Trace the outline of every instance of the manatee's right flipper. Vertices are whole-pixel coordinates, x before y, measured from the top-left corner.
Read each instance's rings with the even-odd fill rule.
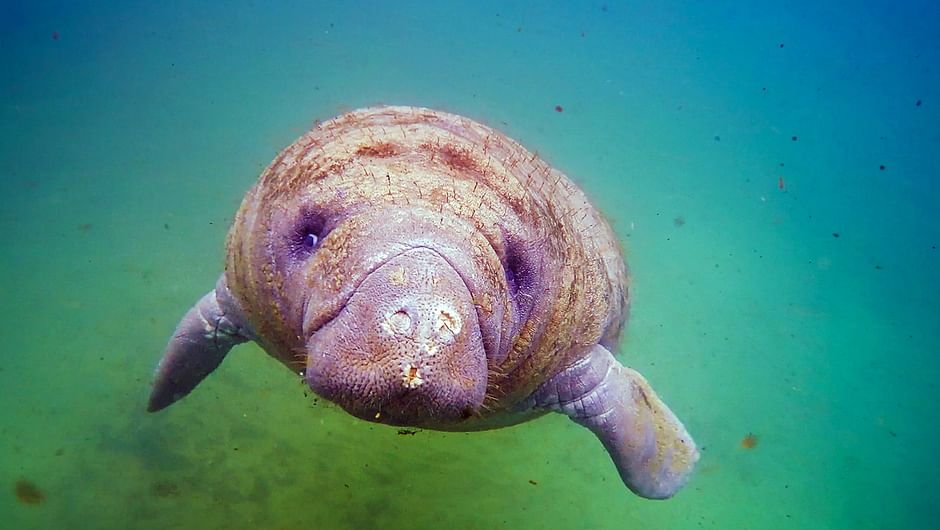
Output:
[[[218,282],[215,290],[208,293],[191,308],[179,323],[158,366],[147,410],[153,412],[163,409],[186,395],[191,391],[220,364],[227,353],[234,345],[251,340],[251,333],[228,289],[223,276]]]
[[[590,349],[582,358],[542,385],[527,401],[531,406],[565,413],[574,421],[590,429],[598,437],[610,454],[624,483],[635,493],[646,498],[663,499],[673,496],[686,482],[699,456],[695,444],[681,423],[652,390],[646,380],[636,372],[620,364],[603,346],[597,345]]]

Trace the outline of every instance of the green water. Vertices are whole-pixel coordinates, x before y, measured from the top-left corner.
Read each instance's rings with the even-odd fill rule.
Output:
[[[219,2],[3,3],[0,9],[0,246],[0,337],[0,528],[440,528],[873,529],[935,528],[940,517],[935,498],[938,380],[940,376],[940,229],[937,220],[940,130],[940,12],[931,4],[817,3],[521,3],[395,4]],[[625,243],[634,278],[633,311],[620,358],[644,373],[702,446],[702,459],[690,484],[669,502],[646,501],[629,494],[595,436],[559,415],[487,433],[400,433],[394,428],[364,423],[307,396],[294,376],[251,344],[240,347],[190,397],[159,414],[144,413],[152,371],[177,320],[214,282],[221,269],[224,235],[241,197],[274,155],[319,119],[376,103],[415,104],[464,114],[506,131],[576,180],[608,215]],[[15,493],[25,480],[39,489],[39,503],[24,504]],[[752,432],[756,447],[740,445]]]

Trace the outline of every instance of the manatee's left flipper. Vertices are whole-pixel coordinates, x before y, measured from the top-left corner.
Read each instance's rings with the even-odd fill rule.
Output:
[[[166,348],[164,355],[158,366],[147,410],[153,412],[163,409],[186,395],[191,391],[220,364],[225,356],[234,345],[251,340],[251,333],[228,289],[223,276],[218,282],[216,288],[204,296],[186,314],[178,325]]]
[[[588,350],[582,358],[542,385],[528,401],[531,406],[565,413],[573,420],[593,431],[609,452],[625,484],[635,493],[646,498],[661,499],[671,497],[687,480],[699,456],[695,444],[681,423],[652,390],[646,380],[635,371],[621,365],[604,347],[598,345]]]

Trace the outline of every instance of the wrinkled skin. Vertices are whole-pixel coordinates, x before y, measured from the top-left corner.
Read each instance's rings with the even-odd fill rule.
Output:
[[[668,498],[685,482],[698,456],[694,442],[641,376],[618,363],[610,353],[617,345],[628,313],[628,278],[619,243],[606,221],[571,181],[505,135],[465,118],[421,108],[381,107],[353,112],[319,125],[280,154],[245,198],[229,233],[225,271],[217,284],[182,320],[160,364],[149,409],[160,410],[188,393],[219,364],[232,346],[251,339],[304,379],[313,391],[364,420],[444,430],[477,430],[511,425],[554,410],[593,430],[608,449],[627,487],[648,498]]]

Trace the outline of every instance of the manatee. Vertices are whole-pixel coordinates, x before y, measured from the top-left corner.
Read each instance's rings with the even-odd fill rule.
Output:
[[[228,233],[224,270],[215,286],[182,317],[158,366],[147,410],[158,411],[187,395],[218,366],[233,346],[250,340],[303,379],[313,392],[361,419],[385,424],[449,431],[473,431],[510,426],[552,412],[562,413],[594,433],[609,453],[625,485],[640,497],[668,499],[686,482],[699,456],[692,438],[643,377],[614,358],[628,316],[630,280],[620,244],[608,222],[569,178],[504,134],[465,117],[424,108],[385,106],[353,111],[319,124],[279,154],[245,196]]]

